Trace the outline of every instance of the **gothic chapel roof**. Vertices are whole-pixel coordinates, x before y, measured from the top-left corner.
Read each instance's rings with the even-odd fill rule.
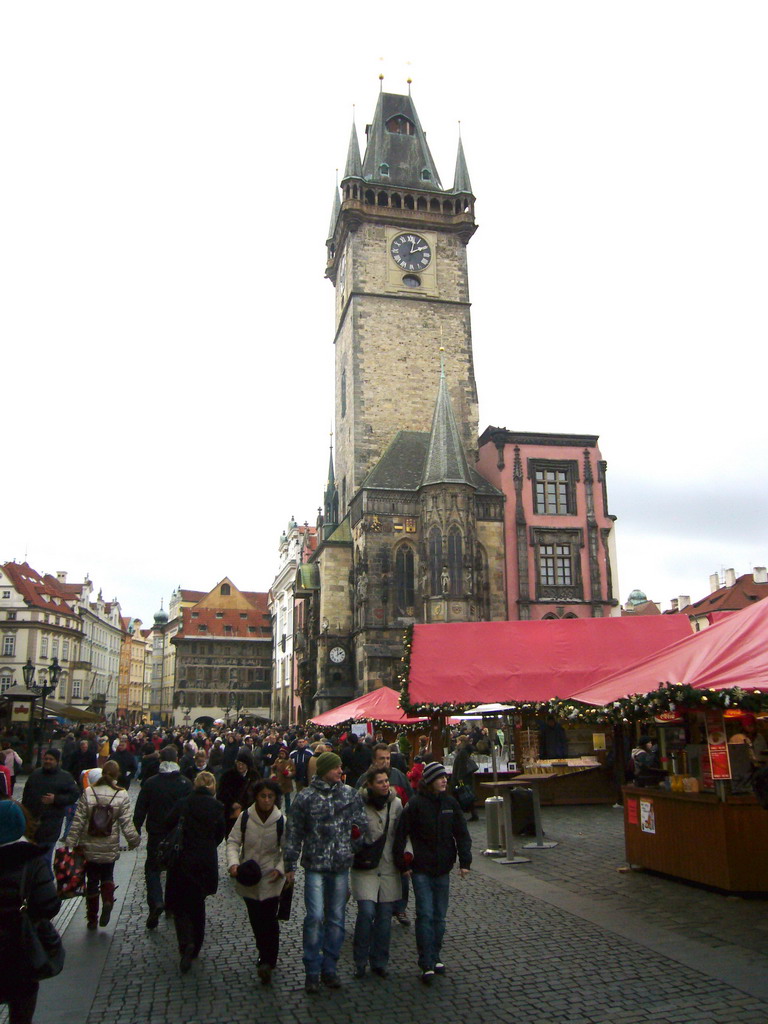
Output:
[[[475,488],[478,494],[497,495],[501,493],[467,463],[449,396],[444,370],[441,370],[440,383],[430,432],[399,430],[363,483],[363,489],[418,491],[421,487],[434,484],[461,483]]]

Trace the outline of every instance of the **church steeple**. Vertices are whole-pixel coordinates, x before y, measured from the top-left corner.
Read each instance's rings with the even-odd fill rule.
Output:
[[[361,173],[367,181],[423,190],[442,191],[442,186],[411,96],[380,92],[372,123],[366,127],[367,145]]]
[[[449,395],[443,361],[441,355],[441,371],[439,388],[433,417],[428,450],[421,483],[423,487],[433,484],[456,483],[467,484],[474,487],[469,471],[464,450]]]
[[[453,190],[456,193],[466,193],[473,194],[462,143],[461,137],[459,137],[456,163]]]

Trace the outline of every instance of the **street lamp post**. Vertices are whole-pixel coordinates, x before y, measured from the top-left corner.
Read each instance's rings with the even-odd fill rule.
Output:
[[[36,669],[29,656],[26,662],[22,669],[22,674],[27,691],[32,692],[33,683]],[[27,753],[26,762],[31,765],[33,754],[34,724],[34,711],[31,711],[28,724]]]
[[[57,657],[53,657],[51,666],[48,672],[49,680],[31,688],[42,697],[42,702],[40,720],[40,735],[36,763],[36,767],[40,768],[42,760],[42,748],[44,739],[45,721],[45,710],[47,697],[56,690],[61,672],[62,670]],[[26,679],[27,665],[23,670]]]

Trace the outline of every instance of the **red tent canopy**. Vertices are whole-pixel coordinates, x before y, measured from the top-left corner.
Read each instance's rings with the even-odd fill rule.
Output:
[[[686,636],[692,631],[686,615],[436,624],[414,625],[408,683],[411,704],[437,705],[519,701],[533,702],[566,697]]]
[[[382,686],[362,696],[311,719],[315,725],[331,727],[350,720],[359,721],[383,721],[401,725],[417,724],[424,719],[406,717],[404,711],[399,705],[399,693],[390,687]]]
[[[596,685],[571,695],[580,701],[603,706],[619,698],[655,690],[665,683],[686,684],[699,689],[718,689],[738,687],[748,690],[768,691],[768,598],[748,608],[728,614],[707,628],[680,641],[624,670],[602,680]]]

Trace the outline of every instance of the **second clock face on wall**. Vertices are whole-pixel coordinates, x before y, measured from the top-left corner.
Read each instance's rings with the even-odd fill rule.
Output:
[[[331,661],[336,664],[340,664],[346,659],[346,651],[341,647],[336,646],[330,650],[329,655]]]
[[[422,236],[412,233],[404,233],[393,238],[390,249],[391,255],[396,264],[402,269],[408,271],[420,271],[429,266],[432,256],[430,245]]]

